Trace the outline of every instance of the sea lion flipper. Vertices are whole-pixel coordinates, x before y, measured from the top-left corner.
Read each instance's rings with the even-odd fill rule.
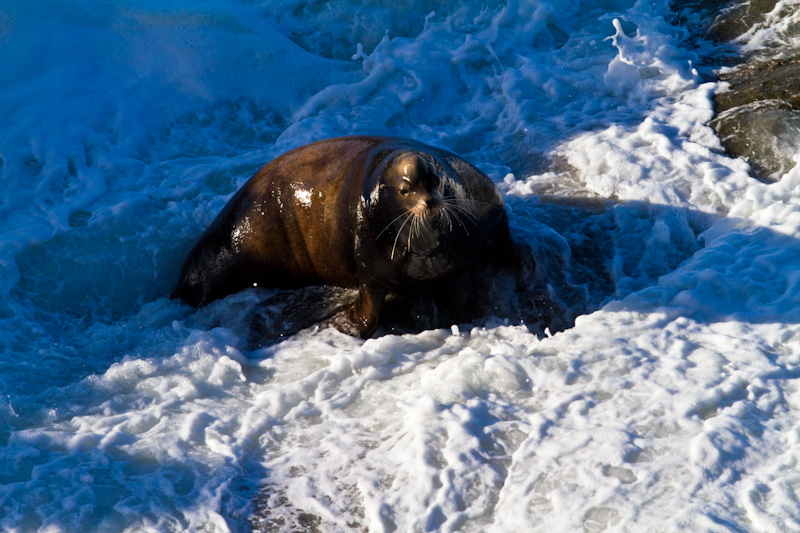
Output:
[[[359,289],[359,293],[356,301],[339,312],[330,319],[329,324],[345,334],[359,336],[364,339],[370,338],[377,328],[380,311],[386,295],[386,290],[380,287],[362,284]]]

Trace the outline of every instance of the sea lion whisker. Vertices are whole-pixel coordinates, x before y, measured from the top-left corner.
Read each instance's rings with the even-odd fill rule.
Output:
[[[423,216],[425,217],[421,217],[421,228],[430,233],[433,228],[433,224],[432,226],[430,219],[429,221],[429,216]]]
[[[437,225],[441,226],[444,230],[444,226],[448,226],[448,231],[453,231],[453,225],[451,217],[449,212],[449,208],[443,204],[438,214],[437,219]]]
[[[455,220],[457,224],[461,226],[464,230],[467,235],[470,235],[466,225],[459,215],[459,211],[458,206],[452,205],[446,205],[446,209],[450,210],[450,213]],[[477,222],[471,215],[471,213],[466,212],[463,210],[461,210],[461,214],[465,215],[473,224]]]
[[[443,199],[443,202],[449,204],[447,205],[452,205],[460,207],[462,209],[469,210],[464,204],[468,203],[473,204],[478,203],[482,203],[476,201],[470,200],[466,200],[452,195]]]
[[[418,222],[418,217],[414,214],[412,217],[412,222],[409,233],[408,234],[407,245],[407,249],[410,253],[411,249],[411,240],[413,236],[415,229],[416,226]]]
[[[413,229],[411,233],[410,238],[414,238],[422,236],[422,231],[427,230],[427,221],[425,217],[419,214],[415,214],[415,217]]]
[[[444,204],[442,210],[446,216],[450,231],[453,231],[454,227],[454,218],[456,219],[455,222],[459,225],[463,226],[463,223],[457,218],[456,214],[450,205]]]
[[[465,218],[473,223],[476,223],[477,219],[471,213],[463,211],[459,211],[459,210],[454,208],[453,210],[453,214],[454,216],[461,225],[462,222],[459,215],[459,214],[464,216]]]
[[[408,210],[395,217],[391,222],[387,223],[383,230],[375,237],[376,240],[396,222],[396,221],[410,213],[410,210]],[[398,231],[402,230],[402,224],[401,227]]]
[[[467,212],[461,211],[455,208],[452,209],[452,214],[455,219],[459,225],[465,226],[465,223],[462,217],[467,220],[474,224],[477,223],[477,220],[471,213]]]
[[[407,215],[405,219],[399,229],[393,243],[392,251],[390,255],[390,259],[394,259],[394,255],[396,246],[400,235],[407,222],[413,217],[413,212],[407,211],[402,215]]]
[[[492,206],[496,205],[492,203],[471,198],[467,199],[460,198],[454,195],[450,195],[445,198],[445,200],[451,200],[457,203],[468,202],[472,204],[480,204]]]
[[[463,205],[457,199],[451,200],[449,199],[443,204],[451,208],[455,211],[462,213],[464,215],[474,223],[477,219],[476,215],[469,209]]]
[[[456,220],[459,225],[465,227],[464,223],[459,215],[459,213],[472,222],[473,224],[477,222],[477,219],[473,213],[459,205],[453,203],[449,203],[445,205],[447,209],[450,209],[453,216]]]
[[[454,210],[453,215],[459,225],[461,225],[467,235],[469,236],[469,232],[466,225],[461,219],[458,214],[458,212]],[[473,223],[475,222],[473,219]]]

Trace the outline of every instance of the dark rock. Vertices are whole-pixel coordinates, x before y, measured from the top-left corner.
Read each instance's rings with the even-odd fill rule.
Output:
[[[781,100],[796,109],[800,109],[800,55],[794,55],[789,57],[770,59],[763,59],[754,57],[730,71],[721,73],[718,79],[729,83],[729,89],[716,93],[715,102],[717,112],[722,112],[732,108],[758,101],[771,100]]]
[[[775,0],[760,0],[745,2],[726,0],[688,0],[675,5],[702,15],[691,20],[711,20],[711,24],[695,25],[695,30],[704,32],[706,37],[720,43],[726,43],[717,64],[736,65],[717,74],[722,83],[714,98],[716,116],[710,123],[728,154],[745,160],[751,165],[751,176],[764,181],[776,181],[796,164],[792,157],[800,152],[800,53],[788,47],[771,45],[739,57],[733,64],[725,54],[738,51],[735,41],[767,20],[767,15],[779,5]],[[783,11],[796,10],[798,6],[782,6]]]
[[[721,113],[711,121],[710,126],[715,130],[727,152],[733,156],[745,159],[750,164],[753,176],[766,181],[776,181],[796,164],[791,157],[800,152],[800,112],[785,101],[778,99],[756,100],[727,110]]]
[[[777,0],[757,0],[745,2],[737,2],[714,0],[707,2],[703,2],[703,6],[713,6],[719,10],[719,14],[713,20],[708,30],[708,36],[718,42],[727,42],[735,39],[746,32],[755,25],[765,20],[765,15],[773,10],[777,4]]]

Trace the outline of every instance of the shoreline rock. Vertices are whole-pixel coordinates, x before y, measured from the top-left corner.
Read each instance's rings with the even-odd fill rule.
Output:
[[[717,81],[722,82],[714,98],[715,117],[709,124],[715,131],[727,153],[733,157],[740,157],[750,164],[754,178],[767,182],[777,181],[796,164],[793,157],[800,152],[800,51],[776,44],[776,46],[764,46],[756,51],[741,55],[738,64],[717,70]],[[776,9],[779,3],[774,0],[765,0],[743,3],[714,0],[683,5],[709,14],[718,13],[704,30],[705,37],[719,43],[727,43],[737,47],[737,40],[767,21],[768,15]],[[800,9],[798,5],[782,6],[786,16]],[[793,31],[800,32],[800,26]]]

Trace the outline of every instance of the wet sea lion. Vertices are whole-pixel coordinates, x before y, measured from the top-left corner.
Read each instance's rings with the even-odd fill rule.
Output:
[[[422,291],[433,284],[458,274],[487,254],[486,247],[492,246],[492,254],[510,258],[515,255],[503,198],[491,180],[475,167],[451,153],[409,139],[362,136],[350,136],[319,141],[282,154],[255,173],[230,200],[190,252],[183,267],[178,286],[171,296],[196,307],[254,285],[278,288],[325,285],[359,288],[357,300],[330,318],[331,325],[348,334],[369,338],[376,330],[381,307],[387,292],[404,293]]]

